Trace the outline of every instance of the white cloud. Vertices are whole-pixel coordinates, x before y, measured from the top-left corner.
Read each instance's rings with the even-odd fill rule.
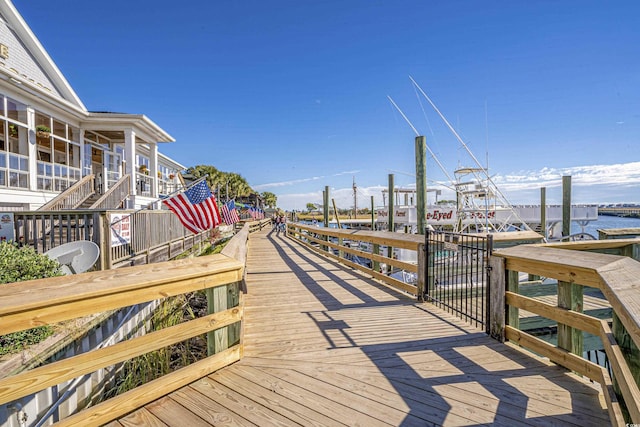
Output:
[[[540,188],[546,187],[547,203],[562,203],[562,176],[571,176],[573,203],[595,203],[640,202],[640,161],[620,164],[579,166],[559,169],[545,167],[536,171],[520,171],[503,175],[499,174],[492,177],[493,182],[512,204],[539,204]],[[322,191],[304,193],[286,194],[278,194],[278,206],[288,210],[294,209],[301,210],[306,209],[306,203],[322,204]],[[383,205],[382,190],[387,188],[386,184],[366,187],[358,187],[357,203],[359,207],[370,207],[370,197],[374,196],[375,207]],[[338,208],[352,208],[354,203],[352,187],[331,189],[330,197],[334,199]],[[453,197],[453,192],[441,185],[442,193],[438,200]],[[427,195],[428,201],[432,201],[433,193]],[[430,185],[430,189],[439,187]],[[343,172],[342,174],[355,172]]]
[[[343,175],[349,175],[358,174],[359,170],[349,171],[339,172],[332,175],[326,176],[317,176],[286,181],[262,184],[252,186],[252,188],[258,191],[263,191],[266,189],[273,188],[290,186],[303,183],[312,181],[316,181],[330,177],[335,177]]]

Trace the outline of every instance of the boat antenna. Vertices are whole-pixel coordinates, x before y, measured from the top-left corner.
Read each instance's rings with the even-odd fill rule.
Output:
[[[453,133],[456,138],[463,146],[467,152],[480,168],[484,168],[483,167],[472,152],[470,150],[467,145],[462,139],[444,116],[432,101],[427,95],[413,78],[410,75],[409,77],[412,82],[426,99],[444,122],[452,133]]]
[[[489,139],[488,118],[488,103],[486,99],[485,100],[485,128],[486,140],[485,144],[486,144],[485,150],[486,162],[486,166],[487,172],[488,174],[489,166]]]
[[[442,164],[440,162],[436,155],[433,153],[428,144],[425,145],[430,154],[434,159],[442,171],[447,177],[451,182],[455,182],[454,181]],[[414,131],[416,136],[420,136],[419,132],[416,129],[411,123],[402,111],[393,100],[390,96],[387,96],[390,101],[393,105],[407,122]]]

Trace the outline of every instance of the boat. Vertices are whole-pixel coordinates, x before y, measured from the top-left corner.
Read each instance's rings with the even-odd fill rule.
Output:
[[[414,86],[429,103],[467,153],[471,167],[460,167],[454,171],[453,178],[427,144],[426,148],[448,179],[444,185],[455,192],[455,203],[437,203],[437,196],[441,194],[439,189],[426,189],[427,193],[435,191],[436,201],[435,205],[426,206],[424,222],[428,229],[452,231],[459,233],[489,233],[515,231],[537,231],[547,240],[572,237],[562,237],[562,205],[544,206],[544,224],[542,224],[543,210],[539,205],[512,205],[493,181],[486,168],[479,161],[453,127],[414,79],[410,77]],[[402,231],[408,233],[417,233],[416,189],[392,189],[393,195],[385,194],[390,190],[383,190],[383,200],[388,200],[393,207],[393,231]],[[593,237],[584,232],[585,225],[598,219],[598,205],[572,205],[570,219],[576,222],[583,228],[578,237],[582,240]],[[377,228],[388,230],[390,221],[388,206],[377,209]],[[393,100],[388,98],[419,137],[418,132]],[[402,205],[401,196],[405,197]]]

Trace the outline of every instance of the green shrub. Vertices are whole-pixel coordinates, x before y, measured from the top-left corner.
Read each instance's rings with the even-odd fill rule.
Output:
[[[19,248],[14,243],[0,242],[0,284],[17,282],[63,275],[60,264],[44,255],[39,254],[30,247]],[[30,345],[38,343],[53,334],[53,328],[48,325],[0,336],[0,355],[20,351]]]
[[[16,245],[12,243],[2,242],[0,245],[0,284],[17,282],[63,275],[61,271],[61,267],[58,262],[38,253],[32,247],[24,247],[20,248]]]

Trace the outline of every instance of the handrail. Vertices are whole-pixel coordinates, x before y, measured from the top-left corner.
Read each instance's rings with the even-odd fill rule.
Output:
[[[381,254],[379,250],[380,246],[418,251],[417,257],[422,253],[419,246],[424,245],[424,236],[418,235],[378,231],[354,230],[336,229],[304,225],[299,223],[287,223],[287,235],[312,250],[353,268],[367,273],[386,284],[404,292],[417,296],[421,295],[421,289],[424,289],[424,280],[422,272],[415,263],[404,262]],[[391,277],[380,270],[381,263],[401,269],[417,275],[417,284],[413,285]],[[372,245],[372,252],[358,250],[351,247],[351,242],[363,242]],[[348,259],[345,254],[370,260],[371,264],[370,268]],[[337,238],[337,242],[330,241],[329,237]],[[333,250],[339,251],[336,255]]]
[[[115,209],[119,208],[123,201],[130,196],[130,187],[131,175],[127,174],[123,176],[102,195],[96,202],[92,204],[91,209]]]
[[[635,423],[640,423],[640,390],[613,332],[606,321],[573,310],[551,305],[519,294],[517,283],[510,282],[510,278],[517,277],[516,272],[556,279],[561,283],[595,287],[601,290],[636,346],[640,347],[640,307],[637,289],[640,284],[640,263],[628,257],[607,253],[585,252],[597,250],[621,253],[636,253],[640,239],[621,239],[612,241],[569,242],[540,245],[524,245],[496,251],[491,258],[493,291],[492,335],[502,340],[508,339],[592,380],[601,384],[611,420],[614,425],[625,425],[622,409],[614,390],[614,384],[618,386],[631,420]],[[584,331],[600,337],[613,373],[612,379],[608,370],[560,347],[552,345],[518,329],[518,313],[519,308],[580,331]],[[507,314],[502,310],[506,306],[508,310]]]
[[[227,244],[232,247],[224,253],[194,258],[58,277],[7,284],[0,287],[0,335],[46,324],[50,324],[199,290],[221,290],[225,295],[227,287],[243,281],[249,228],[248,225]],[[241,298],[236,305],[228,308],[215,306],[207,316],[186,322],[100,349],[95,350],[11,376],[0,380],[0,405],[71,379],[204,333],[212,334],[243,321],[243,302]],[[225,349],[218,348],[215,354],[62,420],[59,425],[105,424],[202,377],[240,359],[242,355],[242,339]]]
[[[77,207],[94,193],[94,182],[95,176],[92,174],[84,177],[75,183],[70,187],[39,208],[39,210],[60,210],[73,209]]]

